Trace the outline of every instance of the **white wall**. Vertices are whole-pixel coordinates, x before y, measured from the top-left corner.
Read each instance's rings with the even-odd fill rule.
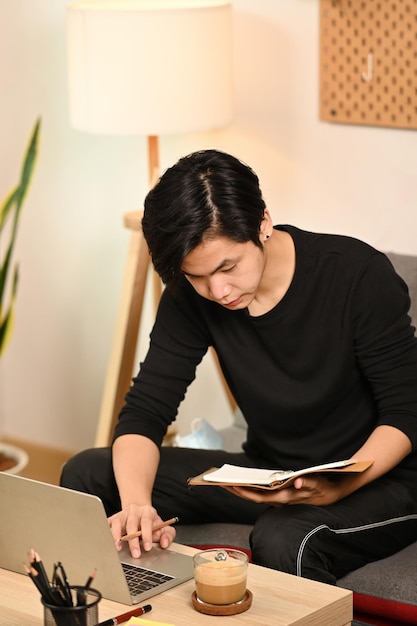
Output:
[[[128,233],[122,226],[122,213],[139,208],[147,191],[145,137],[104,137],[82,134],[69,127],[66,103],[65,30],[65,0],[0,0],[0,199],[17,180],[20,158],[36,116],[42,116],[41,148],[37,170],[22,217],[16,254],[21,270],[16,325],[12,342],[0,363],[0,433],[77,450],[93,444],[128,241]],[[355,235],[382,249],[417,254],[415,199],[417,195],[417,177],[415,173],[416,133],[411,131],[335,125],[318,121],[318,0],[234,0],[235,30],[236,119],[228,129],[211,134],[165,137],[161,139],[162,170],[192,150],[208,147],[225,149],[249,163],[259,174],[267,203],[277,222],[288,222],[307,229]],[[205,360],[181,410],[180,432],[187,433],[191,417],[204,416],[215,425],[231,421],[230,412],[210,359]],[[145,352],[149,321],[141,335],[138,360]]]

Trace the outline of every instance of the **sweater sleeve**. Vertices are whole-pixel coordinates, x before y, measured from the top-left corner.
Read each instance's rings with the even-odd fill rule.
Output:
[[[354,314],[353,318],[356,356],[364,375],[371,387],[378,411],[378,425],[388,425],[398,428],[408,436],[415,450],[417,446],[417,342],[408,312],[410,303],[407,286],[397,274],[386,256],[377,252],[369,259],[357,281],[353,298]]]
[[[195,377],[195,370],[205,354],[210,343],[208,334],[198,314],[196,302],[184,295],[184,288],[181,295],[175,297],[166,290],[163,294],[154,326],[151,333],[149,349],[143,363],[128,392],[115,429],[114,439],[124,434],[140,434],[149,438],[159,446],[169,425],[176,417],[179,404],[184,399],[187,387]]]

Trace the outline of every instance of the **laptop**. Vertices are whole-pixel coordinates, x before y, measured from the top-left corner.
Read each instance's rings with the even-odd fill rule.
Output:
[[[98,589],[105,598],[125,604],[136,604],[192,578],[193,574],[192,557],[178,553],[170,549],[164,550],[155,545],[151,551],[142,554],[139,559],[132,559],[126,543],[120,553],[116,550],[102,502],[98,497],[0,471],[0,567],[25,574],[23,563],[28,563],[28,554],[31,548],[38,552],[45,566],[48,576],[52,577],[54,563],[60,561],[64,565],[70,585],[84,585],[95,567],[97,571],[92,586]]]

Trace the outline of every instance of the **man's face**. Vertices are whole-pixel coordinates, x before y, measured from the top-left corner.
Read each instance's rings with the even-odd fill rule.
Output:
[[[262,277],[266,261],[262,248],[257,247],[253,242],[238,243],[227,238],[219,237],[214,239],[210,239],[199,245],[186,256],[181,268],[182,272],[198,294],[227,308],[233,310],[245,309],[254,299]]]

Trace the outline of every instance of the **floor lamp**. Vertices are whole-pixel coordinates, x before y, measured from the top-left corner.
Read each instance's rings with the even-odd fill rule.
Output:
[[[149,186],[153,186],[159,176],[159,136],[165,134],[179,134],[209,130],[226,126],[232,119],[232,0],[82,0],[67,5],[67,58],[70,119],[73,127],[84,132],[117,135],[147,135]],[[131,382],[145,287],[148,275],[149,256],[141,231],[141,210],[124,215],[124,225],[131,230],[131,239],[111,354],[105,384],[95,445],[108,445],[125,394]]]

